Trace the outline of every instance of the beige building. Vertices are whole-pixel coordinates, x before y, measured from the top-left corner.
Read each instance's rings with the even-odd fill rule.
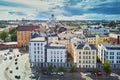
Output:
[[[105,35],[96,35],[92,34],[83,35],[85,36],[85,41],[86,41],[91,44],[95,44],[96,48],[98,48],[98,46],[101,42],[102,43],[109,41],[109,36]]]
[[[85,37],[85,41],[86,41],[91,44],[95,44],[96,42],[96,36],[92,34],[88,34],[90,35],[84,35]]]
[[[105,42],[109,41],[109,36],[103,35],[96,35],[96,41],[95,45],[97,49],[98,47],[98,45]]]
[[[77,63],[77,67],[80,68],[96,68],[96,56],[97,52],[96,54],[96,49],[94,45],[92,44],[84,43],[80,43],[82,44],[75,44],[72,46],[73,50],[73,58],[74,58],[73,62],[76,63]]]

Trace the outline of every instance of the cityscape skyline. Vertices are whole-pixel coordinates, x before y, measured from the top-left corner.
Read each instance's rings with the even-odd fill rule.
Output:
[[[0,0],[0,20],[10,20],[23,19],[40,19],[45,20],[49,19],[50,15],[53,14],[54,14],[58,21],[59,20],[119,20],[120,18],[120,1],[118,0],[95,0],[97,1],[89,0],[31,0],[23,0],[25,1],[17,0]]]

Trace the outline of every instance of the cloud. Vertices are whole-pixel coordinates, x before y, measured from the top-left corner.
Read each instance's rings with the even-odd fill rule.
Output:
[[[9,14],[14,15],[27,15],[25,13],[21,12],[8,12]]]
[[[19,7],[28,8],[32,8],[29,6],[24,4],[12,2],[6,1],[0,1],[0,5],[2,6],[15,7]]]
[[[0,0],[0,19],[20,19],[24,18],[31,19],[48,19],[52,13],[53,14],[54,14],[57,19],[75,19],[83,19],[81,20],[90,19],[120,19],[120,1],[118,0],[23,0],[25,1],[17,0]],[[5,16],[7,17],[4,17]]]

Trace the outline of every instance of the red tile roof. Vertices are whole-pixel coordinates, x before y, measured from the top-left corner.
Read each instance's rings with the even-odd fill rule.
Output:
[[[39,26],[35,26],[31,25],[33,26],[29,25],[31,26],[18,26],[17,29],[19,31],[31,31],[37,29],[39,29]]]

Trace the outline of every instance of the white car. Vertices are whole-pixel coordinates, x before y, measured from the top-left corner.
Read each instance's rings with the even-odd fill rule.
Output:
[[[65,74],[62,72],[58,72],[58,75],[62,75],[61,76]]]
[[[115,73],[111,73],[110,76],[114,77],[118,77],[119,75]]]
[[[50,73],[53,75],[54,75],[57,73],[55,72]]]
[[[91,73],[87,72],[89,73],[85,73],[84,75],[91,75]]]

